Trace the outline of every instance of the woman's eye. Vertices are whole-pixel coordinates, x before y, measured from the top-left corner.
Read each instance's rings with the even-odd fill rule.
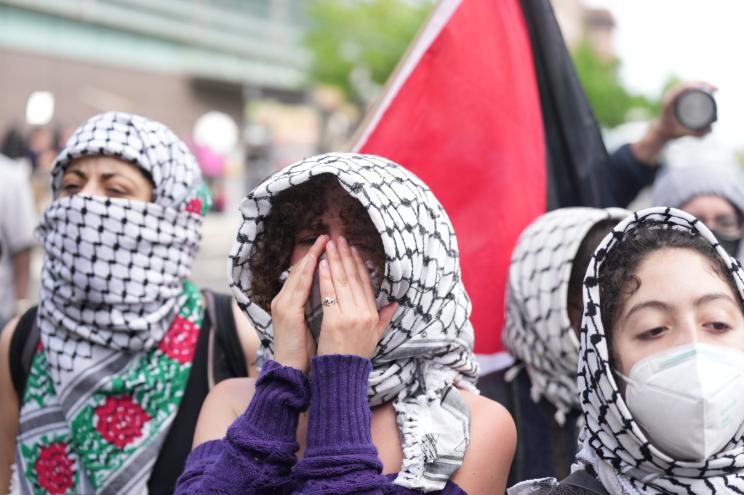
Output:
[[[657,327],[646,331],[640,334],[639,337],[642,340],[648,340],[653,339],[658,337],[666,331],[666,327]]]
[[[69,184],[63,184],[62,189],[64,190],[62,191],[70,192],[79,189],[79,185],[77,184],[67,183]]]
[[[727,228],[737,227],[738,226],[738,222],[736,217],[721,217],[716,219],[716,221],[720,227]]]
[[[117,188],[110,188],[108,189],[107,190],[107,194],[110,196],[118,197],[127,195],[127,192],[121,189]]]
[[[732,327],[731,326],[724,322],[711,322],[704,324],[704,327],[714,330],[718,332],[723,332],[728,330]]]
[[[310,245],[310,246],[314,244],[318,237],[319,236],[307,236],[305,237],[301,237],[296,243],[300,245]]]

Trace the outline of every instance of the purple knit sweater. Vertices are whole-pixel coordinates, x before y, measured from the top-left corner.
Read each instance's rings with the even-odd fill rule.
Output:
[[[224,439],[207,442],[196,447],[190,454],[184,471],[177,483],[176,494],[338,494],[414,494],[419,492],[392,484],[395,475],[381,475],[382,465],[371,437],[371,414],[367,399],[367,386],[371,365],[370,361],[356,356],[331,355],[315,357],[312,362],[312,385],[299,370],[270,361],[265,364],[257,381],[254,396],[245,412],[232,423]],[[295,454],[299,447],[296,437],[299,414],[308,407],[310,402],[306,450],[303,459],[297,462]],[[450,480],[439,495],[465,495],[464,491]]]

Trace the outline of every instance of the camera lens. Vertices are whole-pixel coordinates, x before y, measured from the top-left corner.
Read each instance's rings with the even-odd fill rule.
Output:
[[[708,91],[698,88],[694,88],[683,91],[677,98],[675,104],[675,114],[680,123],[691,130],[703,130],[717,120],[717,108],[715,100],[712,94]]]

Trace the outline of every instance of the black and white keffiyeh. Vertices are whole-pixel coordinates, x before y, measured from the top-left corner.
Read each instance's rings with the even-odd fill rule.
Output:
[[[75,486],[76,493],[144,493],[150,472],[177,408],[185,383],[158,384],[155,371],[136,368],[156,359],[151,355],[156,348],[173,355],[163,376],[188,376],[190,342],[177,342],[183,352],[178,356],[171,343],[162,343],[178,314],[185,319],[173,329],[180,337],[194,336],[186,330],[201,321],[198,289],[186,281],[200,242],[202,217],[210,202],[197,162],[183,142],[164,125],[136,115],[113,112],[95,116],[78,128],[56,160],[52,172],[54,201],[45,211],[37,232],[45,252],[42,274],[38,320],[43,356],[34,361],[31,377],[50,376],[53,382],[30,401],[28,388],[21,413],[18,458],[26,478],[20,485],[25,492],[45,485],[32,469],[34,456],[57,445],[64,445],[75,464]],[[152,202],[84,195],[58,198],[64,172],[76,158],[97,155],[111,156],[134,164],[151,177],[155,188]],[[106,411],[100,402],[107,398],[130,406],[133,411],[147,411],[144,431],[135,438],[112,437],[114,442],[125,442],[117,458],[96,433],[82,432],[91,410]],[[101,445],[98,459],[91,453],[95,442]],[[168,393],[167,401],[153,398]],[[52,445],[53,438],[64,439]],[[192,314],[183,313],[193,307]]]
[[[567,309],[568,287],[575,256],[584,238],[594,225],[604,220],[620,220],[631,214],[627,210],[616,208],[603,209],[575,207],[555,210],[542,215],[527,227],[520,237],[513,252],[508,279],[506,309],[506,322],[502,337],[505,347],[525,365],[532,385],[531,394],[534,401],[544,398],[556,408],[556,421],[562,425],[568,412],[579,409],[576,376],[579,342],[576,334],[570,323]]]
[[[145,171],[154,180],[154,197],[152,202],[78,195],[56,199],[44,212],[38,231],[45,253],[39,311],[41,335],[55,382],[68,385],[57,392],[64,401],[84,360],[92,358],[94,347],[107,354],[114,351],[138,352],[151,348],[161,340],[176,312],[184,281],[188,276],[201,239],[202,205],[187,205],[188,200],[199,201],[199,190],[202,184],[198,163],[180,139],[164,125],[140,116],[117,112],[110,112],[93,117],[77,129],[55,161],[52,172],[53,194],[57,198],[65,170],[77,158],[96,155],[110,156],[130,162]]]
[[[578,377],[579,394],[586,421],[580,437],[583,444],[574,468],[591,463],[606,488],[613,494],[631,495],[642,494],[679,494],[692,495],[734,493],[744,493],[744,425],[723,451],[703,461],[679,461],[671,458],[652,445],[633,417],[622,397],[609,365],[609,354],[600,311],[599,271],[603,261],[628,232],[641,227],[677,229],[703,238],[711,243],[730,269],[739,290],[740,297],[744,298],[744,280],[741,265],[727,254],[709,230],[699,221],[687,213],[675,209],[659,207],[638,211],[617,225],[613,232],[605,238],[595,252],[589,266],[584,283],[584,296],[585,310],[581,332]],[[660,415],[674,413],[660,411]]]
[[[254,246],[262,234],[264,218],[270,213],[272,196],[321,174],[333,174],[346,191],[366,208],[381,237],[386,257],[385,272],[378,298],[378,306],[395,301],[401,304],[372,357],[373,370],[370,376],[368,393],[371,406],[393,401],[401,434],[404,459],[396,484],[429,492],[442,489],[453,472],[460,466],[469,441],[469,409],[455,386],[474,390],[479,368],[472,352],[474,336],[469,319],[471,304],[461,281],[457,242],[449,217],[427,186],[411,173],[387,159],[369,155],[331,153],[306,159],[289,166],[262,183],[244,199],[241,208],[244,220],[230,255],[228,274],[235,297],[260,334],[263,359],[272,357],[272,328],[270,315],[251,299],[252,274],[249,265]]]

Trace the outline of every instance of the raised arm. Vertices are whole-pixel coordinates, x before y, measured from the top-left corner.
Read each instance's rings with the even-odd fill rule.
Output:
[[[624,145],[609,156],[608,162],[592,169],[593,182],[602,188],[602,206],[616,206],[625,207],[635,198],[641,189],[653,183],[660,166],[660,158],[663,150],[670,142],[685,136],[703,137],[711,132],[711,127],[699,130],[692,130],[685,127],[677,120],[674,109],[676,99],[686,90],[693,88],[715,88],[710,84],[702,82],[686,82],[678,85],[668,91],[663,98],[661,113],[657,119],[652,122],[643,136],[636,142]]]

